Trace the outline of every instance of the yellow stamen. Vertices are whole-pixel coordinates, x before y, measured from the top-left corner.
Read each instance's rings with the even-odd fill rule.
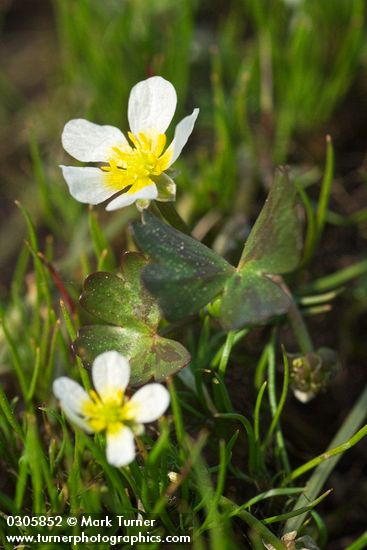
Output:
[[[134,147],[126,147],[125,149],[113,148],[116,157],[110,159],[108,165],[101,168],[105,173],[106,184],[117,191],[123,190],[127,187],[132,186],[130,192],[135,192],[145,187],[154,183],[153,176],[159,176],[169,166],[173,151],[169,148],[163,153],[164,148],[166,144],[166,138],[165,134],[156,134],[152,132],[146,133],[140,132],[137,136],[129,132],[128,135]]]
[[[106,430],[110,433],[117,432],[123,424],[132,427],[136,424],[135,419],[137,413],[138,405],[124,400],[124,393],[120,390],[108,389],[103,392],[102,396],[98,395],[94,390],[89,391],[90,398],[82,404],[82,412],[91,428],[96,432]]]

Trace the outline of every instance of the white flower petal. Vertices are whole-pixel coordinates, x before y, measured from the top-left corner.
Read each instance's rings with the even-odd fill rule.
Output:
[[[130,376],[130,367],[127,359],[116,351],[108,351],[97,356],[92,365],[92,376],[94,387],[101,396],[105,392],[117,391],[119,390],[124,391],[128,384]]]
[[[111,197],[113,195],[118,191],[106,185],[106,173],[98,168],[86,167],[60,166],[69,189],[71,195],[76,199],[81,202],[95,205],[100,203]]]
[[[67,404],[62,400],[61,399],[60,403],[63,410],[68,419],[73,423],[88,433],[93,433],[94,430],[93,430],[85,419],[75,413],[72,409],[68,408]]]
[[[131,399],[130,402],[137,405],[137,412],[134,418],[138,423],[142,422],[144,423],[153,421],[159,418],[166,410],[170,401],[170,396],[168,390],[162,385],[157,383],[153,383],[145,386],[138,390]]]
[[[174,86],[168,81],[158,76],[154,76],[138,83],[132,88],[129,99],[128,108],[128,119],[132,133],[136,135],[140,132],[145,132],[152,130],[164,134],[172,119],[176,108],[177,100],[177,96]]]
[[[82,408],[85,403],[91,401],[86,391],[75,381],[67,377],[60,377],[53,382],[53,391],[56,398],[60,400],[60,404],[66,415],[71,421],[86,431],[90,433],[93,431],[88,424],[80,415],[82,415]]]
[[[61,377],[56,379],[53,383],[53,391],[56,398],[65,403],[67,407],[76,413],[80,415],[83,404],[86,401],[91,400],[87,393],[82,387],[82,386],[73,380],[67,377]]]
[[[171,166],[177,159],[181,153],[181,152],[193,130],[197,117],[199,113],[199,109],[196,108],[191,115],[188,116],[181,120],[176,127],[174,137],[168,149],[167,150],[173,151],[172,158],[170,159],[169,166]]]
[[[158,197],[158,192],[155,183],[144,187],[138,191],[134,193],[128,191],[120,195],[114,199],[107,205],[106,210],[111,211],[133,204],[136,200],[141,199],[145,199],[152,200]]]
[[[62,144],[65,150],[72,156],[78,160],[84,162],[107,162],[114,154],[111,147],[123,148],[128,147],[128,143],[122,132],[117,128],[107,125],[102,126],[88,121],[84,119],[74,119],[65,124],[62,136]]]
[[[126,466],[134,460],[135,456],[135,451],[134,436],[132,432],[129,428],[122,426],[118,432],[114,433],[107,433],[107,450],[106,448],[107,461],[112,465],[118,467]]]

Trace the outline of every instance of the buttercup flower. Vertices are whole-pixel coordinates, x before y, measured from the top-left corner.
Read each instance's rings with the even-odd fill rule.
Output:
[[[123,191],[108,203],[106,210],[114,210],[131,204],[138,200],[137,206],[141,208],[148,206],[150,200],[170,201],[175,199],[175,182],[164,172],[177,160],[192,131],[200,109],[194,109],[192,114],[186,117],[177,125],[172,143],[166,148],[166,131],[175,113],[177,97],[174,85],[161,77],[155,76],[136,84],[131,91],[128,104],[128,119],[131,131],[127,133],[131,144],[119,129],[108,125],[101,126],[83,119],[73,119],[65,125],[62,136],[62,143],[65,150],[76,159],[83,162],[103,163],[102,167],[83,167],[61,166],[66,181],[72,196],[83,203],[98,204]]]
[[[127,399],[124,393],[130,377],[130,369],[128,360],[114,350],[100,354],[95,360],[92,366],[92,378],[95,389],[87,393],[78,383],[67,377],[62,377],[55,380],[53,386],[54,395],[60,400],[61,407],[70,421],[89,433],[106,431],[107,440],[107,459],[109,463],[117,467],[125,466],[134,460],[135,454],[134,434],[139,436],[144,430],[143,424],[154,421],[160,417],[166,410],[169,404],[169,393],[163,385],[156,383],[149,384],[139,389],[131,399]]]

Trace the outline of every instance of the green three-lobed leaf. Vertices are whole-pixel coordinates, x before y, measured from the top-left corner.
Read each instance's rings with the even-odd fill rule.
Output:
[[[279,169],[265,203],[246,242],[237,270],[237,275],[226,284],[223,293],[221,309],[221,320],[224,327],[228,329],[236,329],[248,324],[256,324],[264,322],[271,317],[284,313],[288,310],[290,303],[290,298],[280,285],[279,277],[274,276],[293,271],[299,263],[302,243],[301,238],[301,228],[296,207],[296,188],[289,180],[287,171]]]
[[[144,287],[141,283],[141,272],[148,262],[141,254],[133,253],[128,253],[124,256],[120,275],[104,272],[98,272],[91,275],[86,279],[80,302],[83,308],[103,323],[83,327],[79,332],[78,337],[74,344],[77,353],[86,361],[91,363],[98,354],[110,350],[116,350],[129,358],[131,367],[131,383],[137,386],[151,379],[161,380],[188,364],[190,356],[187,351],[180,343],[160,336],[157,331],[160,318],[160,312],[156,300]]]
[[[211,301],[215,295],[219,293],[228,277],[234,272],[234,268],[227,262],[203,244],[160,221],[153,215],[148,212],[144,214],[144,224],[134,224],[134,236],[139,246],[154,262],[146,266],[142,273],[142,279],[146,287],[153,295],[157,297],[160,305],[167,318],[172,321],[180,319],[196,312]]]
[[[301,230],[296,208],[296,189],[289,179],[286,171],[278,170],[268,197],[246,243],[237,270],[207,247],[164,223],[150,213],[145,213],[143,223],[134,223],[134,236],[141,250],[149,256],[152,262],[143,269],[142,278],[145,286],[158,300],[159,304],[168,320],[176,320],[195,313],[221,293],[220,322],[226,330],[237,329],[245,325],[263,323],[272,317],[287,312],[291,300],[281,285],[279,275],[294,270],[299,262],[301,247]]]

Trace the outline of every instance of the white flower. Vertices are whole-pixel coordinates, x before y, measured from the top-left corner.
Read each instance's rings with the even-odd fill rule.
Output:
[[[135,454],[134,434],[140,435],[144,430],[143,424],[154,421],[160,417],[166,410],[169,404],[169,393],[163,385],[156,383],[149,384],[139,389],[131,399],[127,399],[124,393],[130,377],[130,368],[127,359],[115,351],[109,351],[98,356],[92,364],[92,377],[95,390],[91,390],[89,394],[77,383],[68,377],[62,377],[55,380],[53,386],[53,391],[66,415],[72,422],[89,433],[106,431],[107,441],[107,459],[109,463],[117,467],[125,466],[134,460]]]
[[[200,109],[194,109],[192,114],[184,118],[176,127],[174,137],[170,145],[166,148],[166,131],[175,113],[177,97],[174,85],[161,77],[155,76],[136,84],[131,91],[128,104],[128,118],[131,130],[128,134],[131,144],[119,129],[108,125],[101,126],[83,119],[73,119],[65,125],[62,136],[62,143],[65,150],[76,159],[83,162],[103,163],[102,167],[84,167],[60,166],[72,196],[83,203],[98,204],[125,190],[106,205],[108,210],[114,210],[139,201],[140,207],[146,207],[151,199],[166,201],[175,199],[175,183],[164,171],[177,160],[192,131]]]

